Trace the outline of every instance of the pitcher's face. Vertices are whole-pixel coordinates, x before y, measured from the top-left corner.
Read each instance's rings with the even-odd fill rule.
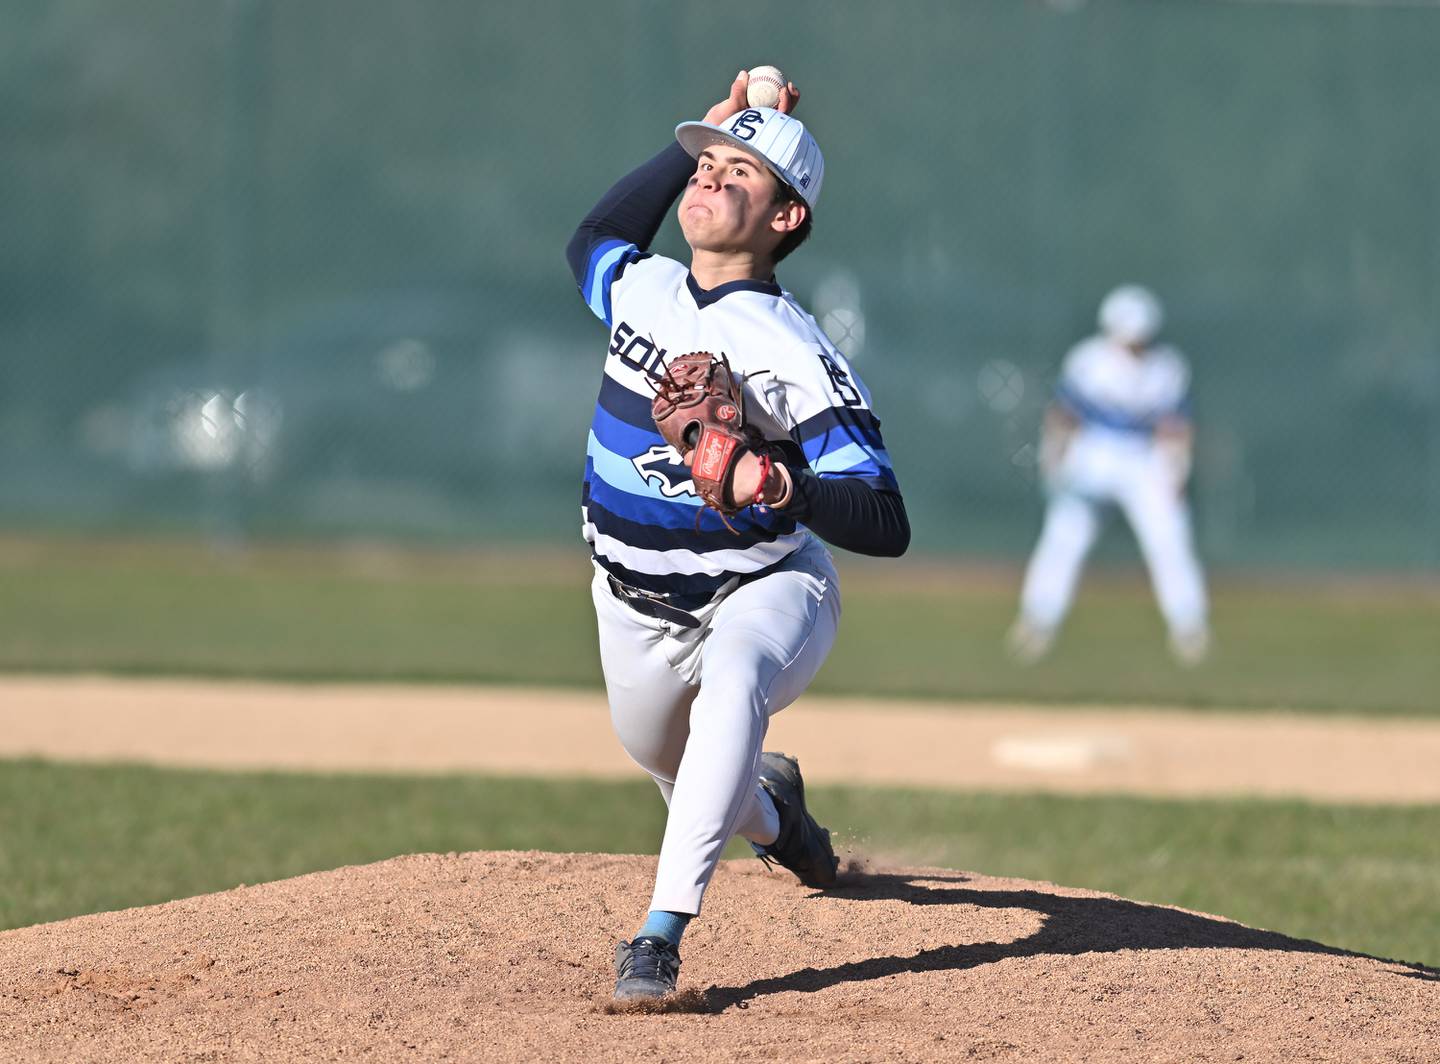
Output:
[[[696,168],[680,200],[678,215],[683,234],[693,251],[769,254],[788,229],[786,204],[776,199],[781,183],[753,154],[732,146],[721,144],[706,148],[698,155]]]

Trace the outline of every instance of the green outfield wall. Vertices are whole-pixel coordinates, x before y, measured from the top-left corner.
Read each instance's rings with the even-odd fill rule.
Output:
[[[1040,520],[1032,445],[1059,358],[1090,327],[1099,298],[1120,281],[1150,284],[1169,307],[1168,337],[1192,358],[1200,444],[1194,493],[1202,551],[1212,566],[1437,570],[1440,560],[1440,9],[1430,5],[992,0],[880,3],[804,0],[765,10],[633,0],[507,4],[453,0],[0,0],[0,528],[253,537],[380,537],[422,541],[574,540],[585,434],[605,351],[604,330],[578,300],[562,252],[575,223],[614,178],[664,145],[675,122],[700,115],[742,65],[779,63],[805,90],[801,110],[827,154],[814,240],[783,266],[780,279],[817,313],[871,387],[911,511],[917,550],[1017,559],[1027,550]],[[660,249],[683,252],[672,222]]]

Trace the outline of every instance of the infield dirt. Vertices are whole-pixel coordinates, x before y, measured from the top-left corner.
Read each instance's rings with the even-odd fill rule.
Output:
[[[683,952],[684,1010],[661,1014],[610,1014],[611,953],[648,897],[654,858],[528,853],[472,853],[407,857],[173,902],[0,933],[0,1056],[27,1061],[413,1060],[418,1061],[587,1060],[1002,1061],[1435,1061],[1440,1048],[1440,973],[1335,950],[1212,917],[1076,889],[941,870],[851,871],[834,891],[817,894],[751,860],[723,864]]]
[[[1440,721],[1125,707],[921,703],[872,699],[839,699],[808,695],[772,719],[766,745],[800,754],[812,782],[915,787],[1162,795],[1175,797],[1260,796],[1363,803],[1440,803]],[[85,676],[0,676],[0,757],[37,756],[61,760],[130,761],[201,767],[316,771],[453,772],[643,779],[613,736],[604,695],[598,692],[489,687],[294,684]]]

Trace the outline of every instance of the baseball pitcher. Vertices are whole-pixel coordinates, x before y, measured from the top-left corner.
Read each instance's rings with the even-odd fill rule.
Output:
[[[775,267],[809,234],[825,171],[820,147],[792,112],[800,93],[788,82],[774,108],[747,106],[744,72],[702,121],[679,124],[675,142],[612,187],[579,226],[567,254],[582,297],[610,333],[599,394],[587,443],[581,525],[595,565],[592,593],[613,728],[626,751],[655,781],[669,808],[650,911],[633,938],[616,946],[616,998],[658,998],[676,989],[681,933],[696,914],[725,844],[735,835],[815,889],[834,884],[837,864],[827,832],[809,815],[797,761],[762,749],[769,718],[800,696],[832,648],[840,613],[839,585],[830,555],[820,540],[869,555],[898,556],[909,546],[909,522],[868,390],[816,322],[775,279]],[[688,265],[646,251],[678,195],[678,222],[691,251]]]

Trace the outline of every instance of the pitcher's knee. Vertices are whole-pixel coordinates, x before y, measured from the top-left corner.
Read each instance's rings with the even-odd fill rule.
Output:
[[[658,779],[674,781],[685,747],[685,735],[673,729],[658,731],[641,727],[625,727],[620,721],[612,719],[615,733],[627,755],[639,766]]]
[[[724,677],[712,680],[708,679],[702,684],[701,692],[692,708],[690,725],[692,734],[704,730],[750,729],[757,723],[762,723],[767,718],[764,685],[744,679]]]

